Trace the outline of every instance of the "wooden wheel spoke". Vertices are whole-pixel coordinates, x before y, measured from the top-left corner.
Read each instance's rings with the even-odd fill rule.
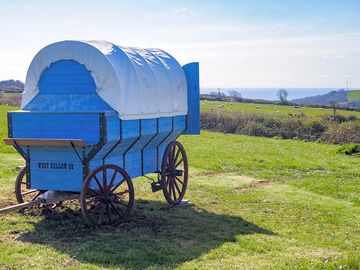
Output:
[[[128,207],[128,204],[124,202],[120,197],[119,199],[116,195],[115,197],[116,198],[115,202],[126,207]]]
[[[101,225],[103,216],[105,211],[105,204],[102,204],[102,207],[100,211],[100,215],[98,220],[98,224]]]
[[[181,151],[180,152],[180,147],[177,152],[175,157],[174,158],[174,164],[175,164],[178,158]]]
[[[96,195],[101,196],[101,193],[95,190],[89,188],[88,191],[89,189],[89,193],[92,193]]]
[[[114,171],[113,175],[109,184],[109,188],[111,188],[115,180],[117,173],[117,171]]]
[[[120,211],[113,203],[113,202],[110,201],[110,204],[111,206],[120,217],[121,218],[123,218],[123,215]]]
[[[176,181],[174,179],[174,185],[177,190],[180,196],[181,192],[181,191]]]
[[[176,176],[175,175],[175,179],[183,185],[185,184]]]
[[[177,198],[176,195],[176,191],[175,190],[174,185],[172,185],[172,189],[174,200],[178,199]]]
[[[171,160],[174,160],[176,150],[176,146],[173,146],[172,149],[171,156]]]
[[[115,193],[113,194],[116,195],[123,195],[129,193],[129,191],[127,188],[126,190],[121,192]]]
[[[172,177],[170,176],[169,176],[165,179],[167,179],[166,182],[166,187],[169,186],[170,186],[171,181]]]
[[[107,188],[107,180],[106,167],[104,167],[102,171],[103,185],[104,190],[108,189]]]
[[[96,176],[95,174],[93,177],[99,188],[101,192],[104,192],[104,190],[100,183],[100,182]]]
[[[183,158],[182,158],[175,164],[175,168],[176,168],[183,162]]]
[[[109,203],[106,203],[106,206],[108,214],[109,224],[112,225],[112,217],[110,216],[112,216],[110,208]]]
[[[173,186],[169,185],[169,186],[168,192],[171,199],[172,196],[172,187]]]
[[[119,186],[120,188],[120,185],[124,183],[123,179],[124,180],[123,178],[119,183],[109,190],[112,192],[114,192]]]
[[[94,204],[102,199],[98,197],[92,197],[88,202],[87,200],[87,204]]]

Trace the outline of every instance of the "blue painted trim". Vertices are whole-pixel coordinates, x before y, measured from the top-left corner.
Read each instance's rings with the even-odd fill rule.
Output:
[[[184,71],[187,81],[187,85],[188,91],[187,93],[188,103],[187,127],[183,134],[200,134],[200,96],[199,73],[199,63],[190,63],[182,67]]]

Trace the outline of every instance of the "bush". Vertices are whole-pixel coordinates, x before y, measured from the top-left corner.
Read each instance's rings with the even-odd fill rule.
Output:
[[[333,143],[360,143],[360,122],[352,117],[339,118],[339,123],[328,117],[317,120],[313,120],[306,117],[298,118],[282,116],[271,116],[254,113],[235,113],[213,112],[201,112],[201,128],[218,132],[249,135],[253,136],[270,137],[277,137],[285,139],[298,139],[310,141],[321,141]]]
[[[360,154],[360,144],[351,144],[349,145],[345,145],[341,147],[338,151],[338,153],[349,155],[355,155]]]
[[[332,143],[348,144],[351,143],[360,143],[360,122],[356,122],[350,121],[351,122],[337,123],[329,123],[326,130],[323,135],[322,138],[324,141]]]

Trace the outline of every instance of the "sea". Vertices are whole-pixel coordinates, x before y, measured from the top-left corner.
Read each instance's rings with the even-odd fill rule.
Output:
[[[279,89],[285,89],[289,92],[288,100],[296,99],[306,97],[325,94],[335,90],[336,91],[342,89],[337,87],[331,88],[246,88],[237,87],[233,88],[201,88],[201,94],[207,94],[211,92],[218,92],[218,89],[228,95],[228,91],[235,90],[241,93],[243,98],[257,99],[274,100],[278,100],[277,93]],[[355,90],[360,88],[350,88],[347,90]]]

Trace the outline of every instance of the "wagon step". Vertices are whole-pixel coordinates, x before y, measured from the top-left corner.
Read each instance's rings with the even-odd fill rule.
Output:
[[[79,195],[78,193],[68,192],[49,190],[42,194],[36,199],[28,202],[21,203],[16,205],[10,206],[0,209],[0,214],[3,214],[15,211],[18,211],[25,208],[34,206],[42,204],[53,204],[62,201],[70,200],[79,199]]]

